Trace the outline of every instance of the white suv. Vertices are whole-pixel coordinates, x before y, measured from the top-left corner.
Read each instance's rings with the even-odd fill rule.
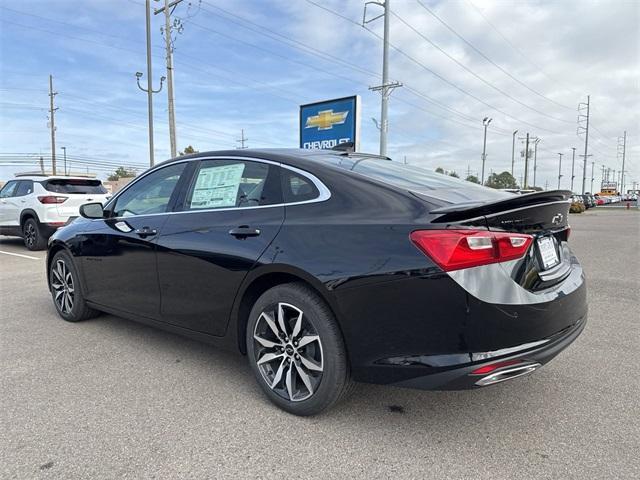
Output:
[[[23,237],[25,245],[29,250],[40,250],[46,247],[48,238],[60,227],[65,225],[79,215],[79,208],[83,203],[96,202],[105,203],[110,197],[100,180],[78,177],[39,176],[29,175],[8,181],[0,191],[0,234]]]

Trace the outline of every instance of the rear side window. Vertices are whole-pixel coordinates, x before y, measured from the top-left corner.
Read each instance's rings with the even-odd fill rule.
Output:
[[[18,186],[15,192],[15,196],[19,197],[21,196],[25,196],[29,194],[33,193],[33,181],[29,180],[23,180],[19,182],[18,181]]]
[[[107,191],[102,184],[100,180],[90,179],[52,179],[41,182],[44,188],[49,192],[69,194],[105,194]]]
[[[241,160],[206,160],[201,162],[185,200],[185,210],[233,208],[244,208],[277,204],[282,202],[278,168],[266,163]]]
[[[312,181],[305,177],[287,169],[282,169],[282,186],[284,201],[286,203],[292,203],[312,200],[318,198],[320,194],[317,188]]]

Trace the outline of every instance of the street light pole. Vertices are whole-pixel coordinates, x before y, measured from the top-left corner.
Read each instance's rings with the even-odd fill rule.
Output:
[[[68,175],[67,170],[67,165],[66,150],[66,146],[62,146],[61,149],[63,150],[64,154],[64,173],[66,177]]]
[[[533,173],[533,184],[534,188],[537,184],[536,183],[537,163],[537,146],[541,139],[540,138],[536,138],[534,142],[534,152]]]
[[[573,193],[574,189],[574,180],[575,176],[574,173],[575,155],[576,151],[576,147],[572,147],[572,159],[571,178],[571,190]]]
[[[492,119],[486,116],[483,120],[484,131],[483,150],[482,157],[481,184],[484,185],[485,173],[486,151],[487,126],[491,123]]]
[[[558,183],[558,190],[560,190],[562,173],[561,175],[562,159],[563,153],[558,153],[559,157],[559,164]]]
[[[513,133],[512,148],[512,158],[511,173],[512,177],[514,176],[514,172],[515,152],[515,143],[516,135],[518,132],[518,130],[515,130]]]

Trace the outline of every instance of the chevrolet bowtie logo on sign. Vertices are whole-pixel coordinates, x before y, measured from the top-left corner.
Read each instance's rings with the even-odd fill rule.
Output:
[[[356,151],[359,147],[360,123],[360,100],[358,96],[329,100],[300,106],[300,148],[309,149],[330,149],[344,143],[354,143]]]
[[[334,113],[334,111],[332,110],[319,111],[317,115],[307,117],[305,128],[316,128],[319,130],[328,130],[333,128],[333,125],[337,125],[344,124],[349,112],[347,111]]]

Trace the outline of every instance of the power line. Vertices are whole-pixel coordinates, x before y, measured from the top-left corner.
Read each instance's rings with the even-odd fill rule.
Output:
[[[530,57],[523,52],[516,46],[493,24],[480,10],[473,2],[472,0],[467,0],[467,2],[490,27],[517,53],[526,61],[532,65],[538,71],[545,75],[548,79],[557,83],[561,83],[547,74],[542,67],[532,60],[531,61]],[[569,86],[572,91],[579,93],[574,87],[562,82],[565,86]],[[567,107],[571,109],[573,107]]]
[[[395,17],[402,23],[428,43],[452,61],[479,80],[483,83],[509,99],[534,112],[553,120],[572,124],[573,122],[552,116],[527,104],[516,98],[491,82],[487,80],[465,65],[447,52],[437,44],[406,21],[395,12],[392,12]]]
[[[333,62],[360,73],[380,79],[382,77],[378,73],[352,63],[287,36],[244,18],[220,7],[211,4],[205,1],[206,4],[232,18],[222,17],[225,21],[229,21],[243,28],[281,43],[298,50],[308,55],[312,55],[327,61]],[[404,82],[404,86],[406,90],[423,99],[434,104],[439,107],[468,120],[475,121],[476,119],[469,116],[432,98],[412,87]],[[330,12],[340,17],[361,28],[360,24],[336,12],[330,11]],[[210,15],[219,16],[219,15],[203,7],[202,10]],[[247,26],[239,22],[244,22],[258,28],[258,29]],[[310,2],[320,8],[327,10],[323,6]],[[415,104],[405,101],[404,103],[415,107]],[[440,117],[446,120],[450,119],[446,117]],[[234,17],[240,21],[233,20]]]
[[[561,133],[531,123],[511,115],[499,108],[483,100],[447,79],[427,66],[392,43],[388,43],[390,47],[403,56],[420,67],[453,88],[470,97],[495,111],[507,117],[542,131],[557,134]],[[305,0],[309,3],[336,16],[347,20],[351,23],[358,25],[357,23],[349,19],[343,15],[331,9],[312,0]],[[383,40],[381,36],[369,29],[364,29],[379,40]]]
[[[533,93],[546,100],[559,106],[573,111],[573,107],[562,104],[548,97],[529,86],[513,75],[486,55],[460,34],[443,20],[434,12],[419,0],[416,0],[418,4],[450,31],[466,44],[487,61],[493,65],[506,75]]]

